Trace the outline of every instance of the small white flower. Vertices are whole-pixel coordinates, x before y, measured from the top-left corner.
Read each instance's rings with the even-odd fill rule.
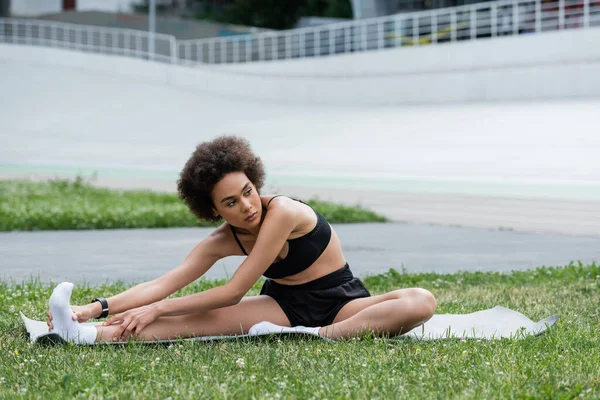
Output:
[[[490,364],[490,362],[485,362],[485,363],[488,367]]]
[[[423,367],[425,367],[427,365],[423,363],[423,364],[420,365]]]
[[[243,358],[240,358],[236,360],[236,364],[238,368],[244,368],[245,366],[245,362]]]
[[[255,381],[256,380],[256,376],[255,375],[251,375],[249,379],[251,380],[249,381]]]
[[[363,367],[367,367],[367,364],[363,363],[362,366]]]
[[[96,362],[95,365],[96,366],[100,366],[101,365],[100,362]]]
[[[160,361],[160,358],[158,357],[154,360],[156,361]]]

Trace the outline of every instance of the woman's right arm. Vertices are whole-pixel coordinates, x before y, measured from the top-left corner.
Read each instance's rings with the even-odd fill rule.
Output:
[[[198,244],[178,267],[151,281],[139,284],[117,295],[107,298],[109,309],[109,314],[112,315],[162,300],[205,274],[212,265],[227,255],[226,235],[222,225],[214,231],[211,235]],[[80,322],[84,322],[91,318],[96,318],[102,314],[102,306],[98,301],[84,306],[73,306],[74,318]],[[50,313],[48,324],[52,329]]]
[[[114,315],[128,310],[134,308],[153,303],[164,299],[197,279],[206,273],[210,267],[222,257],[219,253],[218,234],[210,236],[198,244],[178,267],[151,281],[137,285],[120,294],[111,297],[107,299],[110,314]],[[101,315],[101,305],[98,303],[93,303],[96,307],[96,315]]]

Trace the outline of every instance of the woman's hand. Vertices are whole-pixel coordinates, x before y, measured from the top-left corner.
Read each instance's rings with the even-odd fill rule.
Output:
[[[105,326],[118,324],[119,326],[113,335],[113,341],[128,341],[131,335],[138,334],[148,325],[157,319],[160,315],[156,303],[147,305],[129,310],[123,313],[115,315],[110,318],[103,323]]]
[[[77,321],[81,323],[93,318],[95,318],[99,315],[96,309],[98,304],[93,303],[83,306],[71,306],[73,313],[72,317],[74,321]],[[54,329],[52,322],[53,317],[50,311],[47,312],[48,318],[47,324],[50,330]]]

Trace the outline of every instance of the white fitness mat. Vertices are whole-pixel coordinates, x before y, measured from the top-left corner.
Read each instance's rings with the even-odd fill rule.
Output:
[[[520,313],[501,306],[468,314],[439,314],[435,315],[423,325],[412,330],[399,338],[410,338],[426,340],[447,339],[483,339],[520,338],[530,335],[539,335],[554,325],[558,319],[558,315],[553,315],[538,322],[534,322],[524,315]],[[64,343],[58,334],[49,332],[46,321],[38,321],[27,318],[24,314],[20,314],[30,338],[31,343]],[[275,330],[269,332],[253,335],[249,334],[232,336],[209,336],[180,339],[187,341],[204,341],[225,340],[274,335],[283,335],[314,336],[309,334],[298,332],[283,332]],[[155,340],[148,343],[165,343],[176,342],[177,340]],[[83,323],[89,325],[100,325],[101,322]],[[125,342],[111,342],[99,344],[122,344]]]

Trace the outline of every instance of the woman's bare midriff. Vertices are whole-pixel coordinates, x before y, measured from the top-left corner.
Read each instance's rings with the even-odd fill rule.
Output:
[[[307,269],[291,276],[273,280],[276,282],[283,285],[297,285],[309,282],[322,277],[342,268],[343,268],[346,263],[342,253],[341,246],[338,236],[332,228],[331,240],[325,250],[313,265],[312,265]]]

